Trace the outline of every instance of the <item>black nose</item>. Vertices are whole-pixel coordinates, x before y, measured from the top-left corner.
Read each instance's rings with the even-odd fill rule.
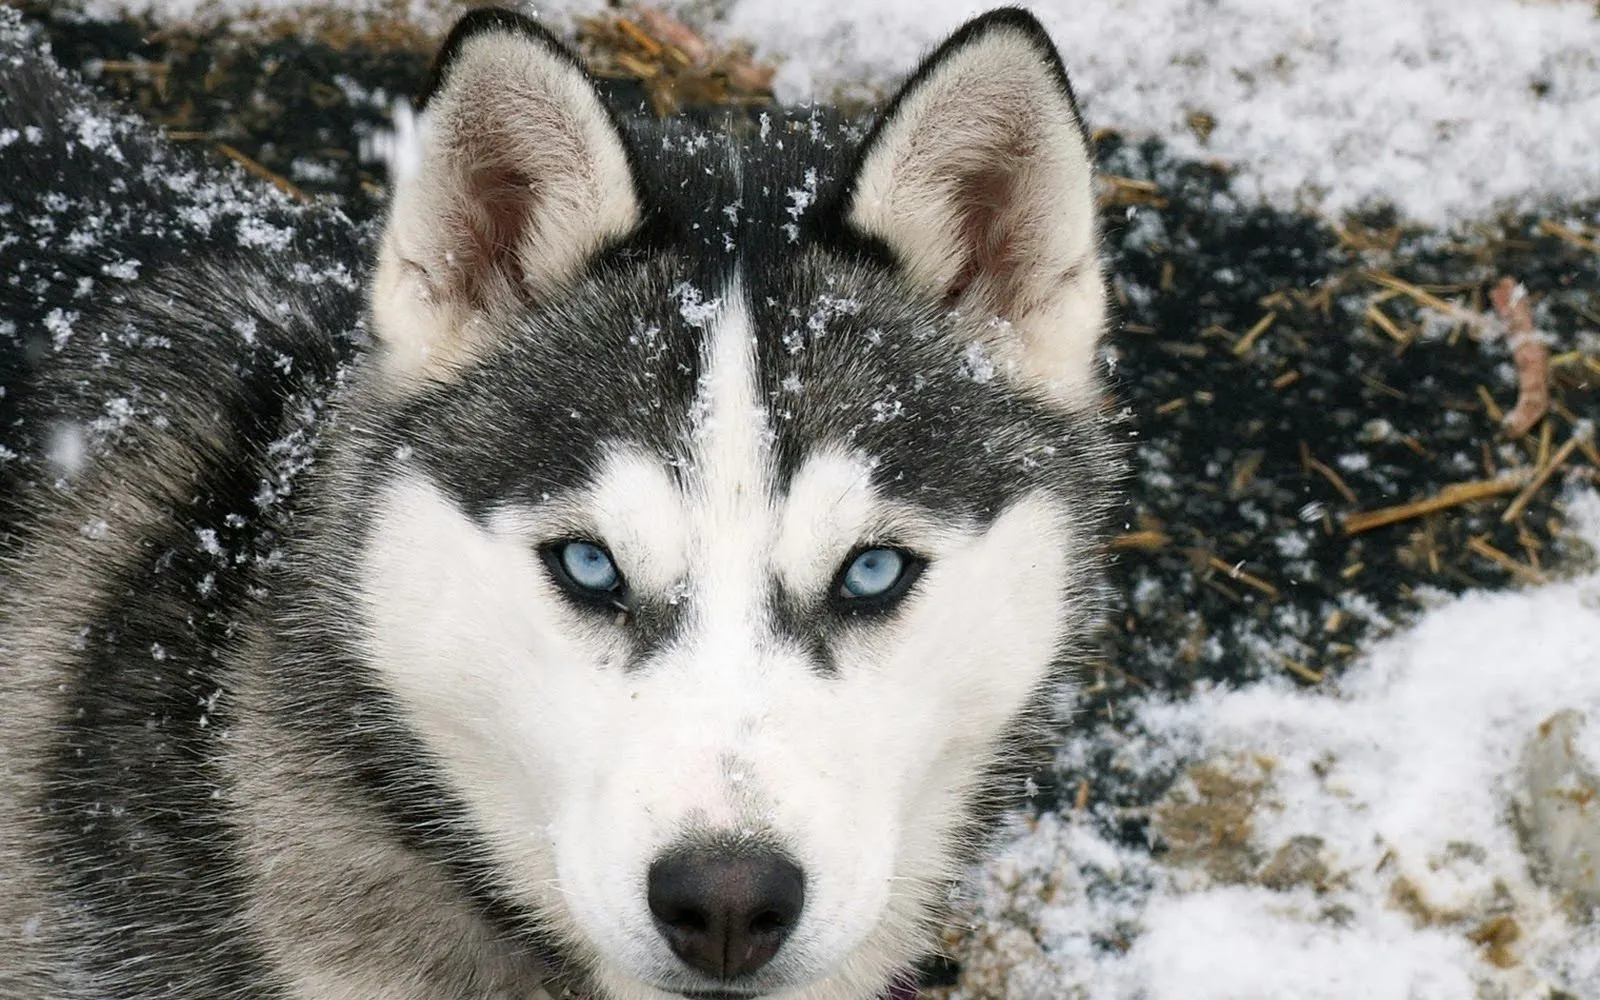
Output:
[[[734,855],[707,850],[670,853],[650,866],[647,887],[648,903],[657,925],[676,955],[692,968],[715,978],[727,980],[758,970],[774,956],[797,922],[804,904],[804,876],[799,868],[779,854],[768,852]]]

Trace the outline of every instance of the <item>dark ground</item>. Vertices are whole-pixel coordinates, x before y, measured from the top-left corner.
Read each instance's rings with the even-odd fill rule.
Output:
[[[1587,556],[1558,536],[1560,473],[1538,494],[1518,523],[1502,524],[1506,495],[1352,537],[1342,527],[1342,516],[1427,497],[1450,485],[1536,464],[1600,409],[1600,255],[1548,226],[1578,214],[1593,220],[1594,206],[1511,219],[1453,234],[1408,230],[1383,213],[1338,222],[1238,203],[1223,167],[1171,159],[1158,142],[1134,143],[1107,131],[1097,138],[1102,169],[1135,182],[1110,186],[1104,214],[1122,326],[1116,337],[1116,386],[1134,441],[1126,537],[1115,553],[1116,608],[1104,666],[1092,675],[1082,727],[1118,726],[1118,700],[1151,689],[1179,692],[1200,681],[1236,683],[1278,670],[1306,685],[1337,674],[1360,645],[1409,617],[1429,595],[1513,586]],[[331,199],[357,219],[370,218],[383,205],[383,168],[356,155],[363,138],[388,126],[392,99],[418,87],[434,40],[400,29],[377,30],[333,23],[314,32],[198,33],[78,20],[46,3],[18,4],[45,29],[58,59],[185,140],[239,158],[287,183],[301,197]],[[1409,297],[1387,292],[1372,273],[1385,273],[1481,312],[1488,288],[1503,273],[1525,282],[1556,357],[1555,409],[1524,443],[1503,440],[1487,401],[1507,411],[1515,401],[1515,379],[1504,342],[1426,319]],[[1132,785],[1098,760],[1088,775],[1062,774],[1043,781],[1037,805],[1050,807],[1059,788],[1106,806],[1148,802],[1155,789]],[[1598,471],[1581,449],[1563,475],[1590,477]],[[1241,339],[1270,313],[1273,323],[1240,350]],[[642,92],[619,83],[619,98],[636,107]],[[1388,318],[1398,337],[1370,317],[1371,308]]]

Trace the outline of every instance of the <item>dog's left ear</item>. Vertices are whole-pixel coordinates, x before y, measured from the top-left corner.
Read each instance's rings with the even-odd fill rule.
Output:
[[[912,282],[986,326],[988,346],[1010,370],[1064,402],[1092,403],[1096,348],[1106,317],[1091,180],[1093,169],[1084,132],[1062,62],[1044,29],[1028,12],[1003,8],[969,22],[922,64],[893,101],[866,142],[843,203],[848,224],[886,243]]]

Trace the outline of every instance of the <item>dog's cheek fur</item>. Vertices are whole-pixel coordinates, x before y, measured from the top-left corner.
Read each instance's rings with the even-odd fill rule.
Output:
[[[624,642],[606,642],[604,629],[575,630],[573,610],[564,606],[539,561],[539,553],[518,534],[495,532],[473,521],[424,477],[402,475],[388,488],[362,559],[364,618],[359,629],[366,656],[412,715],[409,722],[424,739],[498,856],[515,859],[514,883],[537,890],[525,902],[559,920],[564,910],[551,895],[555,875],[549,829],[559,802],[570,792],[559,780],[594,741],[595,708],[622,698],[620,679],[628,651]]]
[[[861,628],[838,644],[838,682],[828,692],[834,702],[820,715],[832,740],[821,740],[809,713],[792,715],[798,746],[815,747],[812,758],[796,760],[794,780],[804,789],[806,773],[823,776],[808,783],[817,802],[796,802],[791,817],[817,846],[822,896],[837,901],[838,943],[878,922],[871,934],[912,950],[926,946],[927,922],[941,913],[948,887],[970,855],[973,820],[967,805],[993,791],[984,787],[1006,745],[1012,723],[1053,679],[1067,589],[1064,564],[1072,542],[1047,503],[1026,499],[981,533],[937,554],[904,607],[891,622]],[[878,878],[888,898],[881,915],[852,911],[853,898]],[[876,840],[851,827],[865,824],[886,827]]]

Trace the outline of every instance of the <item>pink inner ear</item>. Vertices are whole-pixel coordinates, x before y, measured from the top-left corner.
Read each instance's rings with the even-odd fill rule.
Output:
[[[1006,319],[1015,319],[1020,303],[1030,227],[1038,226],[1038,220],[1028,217],[1027,192],[1020,190],[1037,146],[1018,128],[997,139],[984,153],[983,162],[961,174],[954,187],[955,208],[959,216],[958,235],[963,262],[946,293],[946,306],[955,306],[970,290],[983,297],[983,305]]]
[[[446,284],[473,307],[485,307],[497,298],[522,288],[525,275],[520,250],[527,236],[538,201],[536,187],[527,172],[512,165],[480,162],[468,172],[458,208],[457,223],[448,228],[457,236],[451,251],[455,255]]]
[[[946,306],[955,306],[976,283],[990,308],[1007,318],[1015,297],[1012,293],[1018,267],[1020,236],[1015,206],[1016,171],[1001,168],[967,175],[955,185],[959,219],[958,235],[963,262],[946,293]]]

